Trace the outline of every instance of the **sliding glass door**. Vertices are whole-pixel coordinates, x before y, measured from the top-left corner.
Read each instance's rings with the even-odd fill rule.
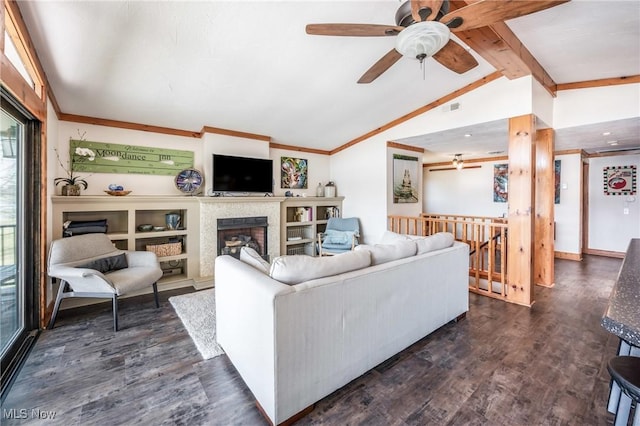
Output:
[[[40,266],[38,261],[41,229],[40,223],[41,171],[40,125],[2,88],[1,92],[0,131],[0,328],[1,379],[0,394],[4,397],[14,375],[35,338],[38,327],[38,288]]]
[[[1,113],[0,126],[0,135],[2,146],[2,155],[0,159],[0,345],[2,356],[10,348],[12,343],[24,328],[24,321],[23,308],[24,295],[19,283],[21,279],[18,267],[19,252],[18,237],[19,207],[21,203],[18,188],[19,169],[24,169],[18,166],[22,156],[17,150],[23,145],[24,125],[3,109]]]

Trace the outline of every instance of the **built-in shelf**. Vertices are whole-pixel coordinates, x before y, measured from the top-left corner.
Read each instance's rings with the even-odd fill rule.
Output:
[[[185,285],[191,284],[189,280],[198,274],[199,254],[199,217],[197,201],[174,197],[128,196],[124,197],[102,196],[89,196],[71,197],[53,196],[52,201],[53,210],[52,231],[53,239],[62,238],[63,226],[66,221],[107,220],[107,234],[118,248],[126,250],[147,250],[147,245],[160,245],[181,242],[180,253],[157,256],[165,275],[160,279],[159,284],[174,283],[185,281]],[[170,213],[178,214],[180,218],[180,228],[157,231],[140,231],[138,227],[145,224],[157,227],[167,227],[165,215]]]
[[[329,217],[340,217],[344,197],[295,197],[286,199],[281,205],[281,213],[283,226],[281,228],[281,254],[293,255],[298,254],[317,255],[316,242],[318,232],[323,232]]]

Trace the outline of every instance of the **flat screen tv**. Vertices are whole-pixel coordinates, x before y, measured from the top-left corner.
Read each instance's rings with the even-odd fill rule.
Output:
[[[222,193],[271,193],[273,190],[273,161],[269,159],[264,159],[223,155],[213,154],[213,192],[218,194]]]

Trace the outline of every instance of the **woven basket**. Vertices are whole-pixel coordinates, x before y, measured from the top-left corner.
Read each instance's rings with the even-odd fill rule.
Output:
[[[174,243],[169,243],[153,245],[146,245],[146,250],[153,252],[159,257],[173,256],[178,255],[182,253],[182,242],[176,242]]]

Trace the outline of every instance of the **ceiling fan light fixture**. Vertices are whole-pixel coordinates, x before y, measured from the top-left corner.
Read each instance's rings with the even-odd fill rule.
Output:
[[[396,42],[396,50],[404,56],[415,58],[421,61],[426,57],[431,57],[446,45],[450,37],[450,31],[447,26],[437,21],[425,21],[413,24],[403,30],[398,34]]]
[[[462,158],[462,154],[455,154],[453,159],[452,162],[453,166],[459,170],[461,170],[464,166],[464,161]]]

